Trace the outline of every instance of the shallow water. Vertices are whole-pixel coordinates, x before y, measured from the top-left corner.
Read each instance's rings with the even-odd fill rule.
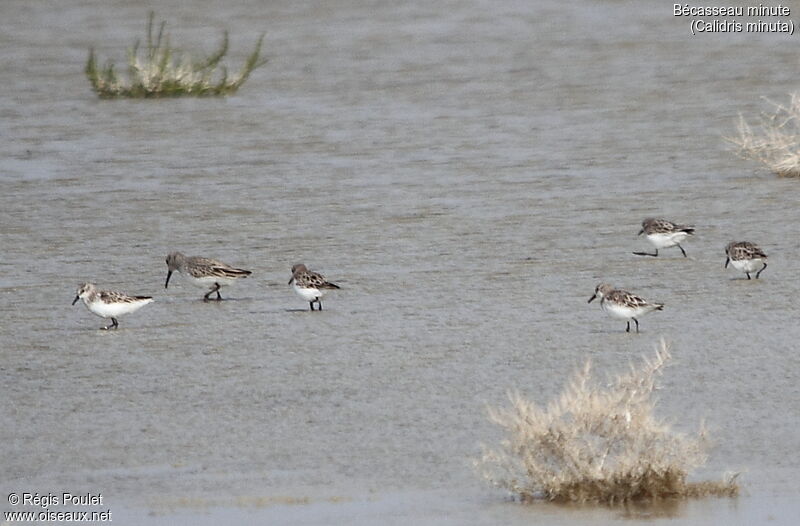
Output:
[[[60,6],[11,0],[0,6],[1,64],[0,125],[0,321],[0,462],[2,491],[100,491],[122,518],[194,522],[193,512],[218,522],[266,520],[312,524],[414,519],[418,523],[526,523],[543,514],[552,523],[653,519],[599,510],[516,506],[481,482],[470,466],[481,444],[501,437],[485,415],[486,406],[503,404],[510,387],[544,402],[559,391],[570,372],[590,356],[600,376],[621,370],[665,338],[673,344],[674,362],[663,378],[659,409],[687,431],[705,419],[717,444],[701,477],[743,470],[744,497],[678,505],[672,515],[692,524],[797,522],[798,467],[798,235],[797,181],[781,180],[734,156],[721,136],[734,134],[737,114],[754,115],[766,108],[761,96],[781,101],[797,87],[795,38],[782,35],[689,35],[688,24],[660,2],[409,2],[399,3],[193,2],[128,3],[87,1]],[[118,61],[143,30],[149,4],[169,23],[175,43],[210,51],[224,28],[232,30],[232,66],[236,68],[262,31],[269,61],[230,99],[99,102],[81,74],[89,45]],[[165,255],[172,250],[213,257],[254,271],[244,284],[223,293],[230,301],[203,304],[200,291],[178,278],[165,292]],[[79,281],[155,297],[156,302],[125,318],[115,333],[97,331],[105,323],[71,301]],[[586,302],[598,281],[607,281],[666,304],[665,310],[643,318],[638,337]],[[636,235],[641,219],[654,214],[697,225],[697,235],[685,244],[689,258],[669,248],[658,259],[630,255],[650,246]],[[291,264],[302,261],[341,285],[313,316],[287,286]],[[735,238],[756,241],[770,256],[770,266],[757,282],[723,269],[724,245]]]

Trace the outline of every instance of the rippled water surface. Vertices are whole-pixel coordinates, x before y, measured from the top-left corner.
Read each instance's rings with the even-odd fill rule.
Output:
[[[778,35],[690,35],[688,21],[672,16],[671,3],[614,1],[546,2],[247,2],[34,2],[7,0],[0,5],[0,139],[0,488],[3,492],[100,491],[120,521],[256,523],[579,524],[677,517],[690,524],[797,524],[800,435],[798,360],[798,180],[781,180],[734,155],[721,137],[734,134],[738,112],[752,116],[797,88],[797,37]],[[743,470],[744,495],[735,501],[711,500],[640,512],[515,505],[481,482],[471,467],[481,444],[499,441],[499,432],[486,418],[486,405],[500,405],[513,387],[542,402],[557,394],[572,369],[590,357],[602,378],[651,351],[662,336],[673,344],[674,362],[663,378],[659,410],[687,431],[705,419],[717,444],[701,477]],[[232,67],[236,69],[262,31],[269,62],[228,99],[98,101],[81,75],[88,48],[123,61],[126,47],[143,35],[148,7],[169,22],[175,44],[210,52],[224,29],[231,29]],[[203,304],[200,291],[179,278],[164,291],[165,255],[172,250],[213,257],[254,271],[244,284],[226,291],[227,302]],[[157,298],[153,304],[123,319],[117,332],[97,331],[104,322],[71,301],[81,281]],[[665,310],[642,319],[638,337],[586,301],[599,281],[607,281],[666,304]],[[644,216],[663,216],[697,225],[697,235],[685,244],[689,258],[670,248],[658,258],[636,258],[630,252],[650,248],[636,233]],[[313,316],[287,285],[292,264],[301,261],[342,285]],[[755,241],[770,255],[770,266],[757,282],[723,269],[725,244],[734,238]]]

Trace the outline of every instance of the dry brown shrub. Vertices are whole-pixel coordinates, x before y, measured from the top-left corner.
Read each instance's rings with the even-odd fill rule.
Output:
[[[513,493],[523,500],[542,499],[565,502],[596,502],[609,504],[680,497],[693,497],[709,495],[734,496],[739,493],[735,475],[718,482],[687,482],[687,475],[706,462],[709,443],[706,431],[702,428],[695,434],[679,433],[654,415],[655,402],[653,396],[656,379],[671,357],[667,345],[662,341],[654,359],[645,359],[639,367],[634,366],[604,387],[593,381],[589,362],[576,373],[562,394],[544,409],[515,391],[509,394],[511,407],[489,409],[490,419],[508,432],[497,449],[484,446],[483,456],[475,465],[490,482]]]
[[[737,153],[744,158],[759,161],[779,176],[794,177],[800,177],[800,94],[796,93],[790,96],[789,105],[784,105],[767,100],[773,107],[772,113],[762,113],[756,124],[752,126],[740,115],[737,128],[739,135],[735,137],[725,137],[728,141],[736,145],[738,149]]]

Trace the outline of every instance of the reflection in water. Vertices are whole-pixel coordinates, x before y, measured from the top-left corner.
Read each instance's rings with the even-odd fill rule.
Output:
[[[138,38],[144,13],[138,2],[88,0],[53,10],[48,3],[5,0],[2,21],[0,181],[0,377],[2,490],[72,490],[103,491],[124,503],[164,494],[221,498],[255,494],[299,497],[332,487],[363,505],[330,504],[347,518],[369,509],[368,496],[400,489],[420,490],[386,513],[425,509],[426,517],[457,516],[465,523],[497,524],[492,489],[481,486],[466,460],[497,437],[484,412],[512,387],[537,400],[551,399],[576,365],[590,356],[598,373],[618,369],[665,337],[677,349],[659,411],[692,423],[707,418],[717,445],[707,466],[711,473],[746,468],[752,493],[795,492],[800,468],[785,461],[795,453],[800,395],[796,387],[798,269],[796,182],[763,174],[728,152],[720,136],[733,130],[737,113],[756,114],[761,94],[776,100],[797,89],[795,48],[779,45],[776,34],[689,37],[687,28],[660,9],[633,9],[625,2],[467,2],[336,2],[335,7],[299,2],[161,2],[158,17],[182,22],[172,30],[187,49],[202,49],[209,27],[237,28],[231,38],[246,44],[266,32],[264,48],[270,59],[233,98],[195,100],[97,101],[81,73],[91,42],[104,57],[118,54],[105,46]],[[185,285],[164,293],[163,256],[176,246],[191,254],[210,254],[253,271],[228,302],[205,304]],[[68,306],[83,281],[157,298],[132,324],[111,334],[85,330],[86,314]],[[621,333],[585,302],[596,283],[607,281],[659,300],[666,309],[637,335]],[[637,258],[639,224],[651,215],[678,218],[697,227],[689,257]],[[318,316],[299,312],[285,270],[298,260],[335,278],[344,287]],[[723,270],[723,247],[734,239],[753,239],[770,255],[770,267],[758,280],[732,280]],[[688,510],[712,523],[726,511],[709,500]],[[521,506],[505,506],[498,514],[520,524],[531,523]],[[427,491],[444,485],[453,492],[426,499]],[[459,498],[476,487],[485,500]]]
[[[646,503],[630,503],[623,506],[619,514],[620,518],[638,520],[646,520],[660,518],[678,518],[686,511],[686,500],[672,499],[664,499],[662,500]]]

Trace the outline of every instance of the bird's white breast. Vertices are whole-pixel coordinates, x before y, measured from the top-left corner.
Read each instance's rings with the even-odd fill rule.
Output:
[[[761,258],[756,258],[754,259],[732,260],[730,261],[734,268],[742,272],[751,273],[756,271],[763,267],[763,263]]]
[[[609,301],[603,301],[601,305],[604,311],[612,317],[628,320],[638,315],[638,309],[629,307],[625,305]]]
[[[106,303],[98,299],[98,300],[87,304],[88,309],[93,313],[101,317],[106,318],[117,317],[126,314],[134,312],[145,305],[150,303],[154,300],[151,298],[130,302]]]
[[[657,249],[672,247],[684,241],[689,235],[685,232],[679,231],[681,232],[663,233],[655,233],[646,235],[648,239]]]
[[[298,295],[302,298],[307,301],[312,301],[323,296],[324,296],[324,291],[316,288],[306,288],[298,286],[297,282],[295,279],[293,282],[293,288]]]
[[[231,285],[235,280],[235,278],[220,276],[207,276],[195,277],[188,273],[182,275],[191,283],[191,284],[199,288],[206,289],[211,289],[215,287],[215,284],[219,284],[222,287]]]

